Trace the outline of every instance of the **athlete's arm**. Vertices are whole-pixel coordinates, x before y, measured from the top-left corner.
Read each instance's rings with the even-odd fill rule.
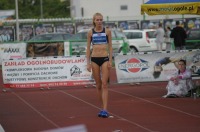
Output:
[[[109,59],[110,67],[112,67],[112,55],[113,51],[112,46],[112,37],[111,30],[107,28],[106,29],[106,33],[108,37],[108,45]]]
[[[87,35],[87,47],[86,51],[87,65],[87,70],[90,71],[91,71],[91,67],[90,63],[92,62],[90,62],[91,58],[90,60],[91,54],[90,52],[91,42],[92,30],[90,30]]]

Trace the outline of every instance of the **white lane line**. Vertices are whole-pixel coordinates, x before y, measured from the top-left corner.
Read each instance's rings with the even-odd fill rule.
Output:
[[[142,100],[142,101],[150,103],[158,106],[172,110],[180,113],[185,114],[189,116],[195,117],[196,118],[200,118],[200,116],[192,114],[182,111],[181,110],[170,107],[160,104],[150,101],[146,99],[145,99],[135,96],[125,93],[111,89],[109,89],[110,91],[125,95],[131,97],[139,99],[137,100]]]
[[[5,131],[1,125],[0,123],[0,132],[5,132]]]
[[[116,114],[112,113],[109,111],[109,112],[112,116],[113,114],[115,118],[116,117],[127,122],[136,126],[143,129],[144,130],[148,131],[149,132],[156,132],[139,124],[129,120],[120,116]],[[60,91],[60,92],[72,97],[73,98],[74,98],[82,102],[91,106],[100,110],[100,108],[95,105],[92,104],[86,101],[82,100],[82,99],[75,96],[64,91],[63,90],[57,90]]]
[[[82,124],[78,125],[75,125],[67,127],[57,128],[58,129],[53,129],[42,131],[40,132],[88,132],[86,126]]]
[[[29,103],[17,94],[13,92],[12,92],[15,96],[19,98],[22,102],[29,106],[29,107],[43,118],[56,127],[59,128],[59,126],[51,120],[48,118],[35,108]]]

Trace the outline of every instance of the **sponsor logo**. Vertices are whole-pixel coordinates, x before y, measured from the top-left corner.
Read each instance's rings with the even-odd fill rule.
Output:
[[[124,72],[134,73],[141,72],[149,68],[150,67],[147,61],[141,59],[135,58],[130,58],[132,59],[128,59],[124,61],[123,60],[120,64],[119,62],[118,68],[121,70],[126,71]]]
[[[4,51],[4,53],[19,53],[20,51],[20,49],[18,48],[5,48]]]
[[[78,68],[75,64],[70,70],[71,77],[72,76],[79,76],[82,72],[79,67]]]
[[[109,60],[109,58],[107,57],[103,59],[105,60],[103,61]]]

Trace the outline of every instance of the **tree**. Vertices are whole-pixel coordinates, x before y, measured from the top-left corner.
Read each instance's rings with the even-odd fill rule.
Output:
[[[43,18],[55,18],[70,17],[70,10],[67,8],[65,7],[70,6],[70,1],[68,0],[62,2],[59,0],[43,0]],[[40,4],[40,0],[18,0],[18,9],[19,19],[29,19],[40,18],[41,15],[40,10],[41,5]],[[3,10],[11,10],[15,9],[15,0],[1,0],[0,3],[0,9]]]

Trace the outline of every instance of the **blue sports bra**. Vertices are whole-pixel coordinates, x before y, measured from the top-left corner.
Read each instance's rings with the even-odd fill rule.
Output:
[[[92,35],[91,40],[93,45],[98,44],[107,44],[108,42],[108,37],[105,32],[105,28],[102,28],[104,29],[100,32],[96,32],[93,27],[92,31]]]

